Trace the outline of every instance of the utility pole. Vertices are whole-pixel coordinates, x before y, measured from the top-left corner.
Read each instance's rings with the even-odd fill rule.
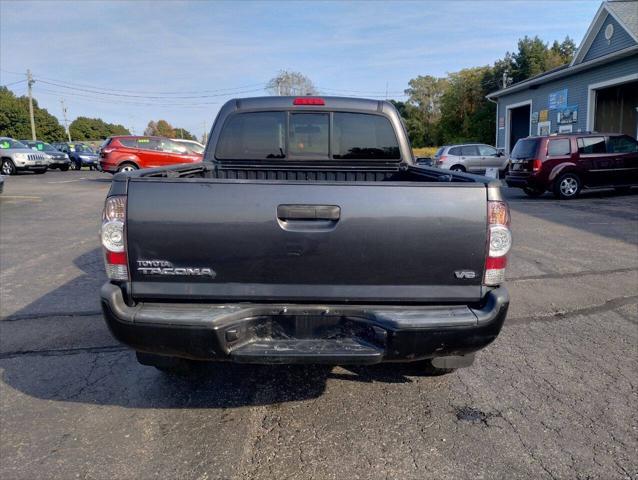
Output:
[[[386,85],[385,100],[388,100],[388,87],[389,85],[387,81],[386,80]]]
[[[28,91],[29,105],[30,125],[31,123],[32,140],[36,141],[36,134],[34,116],[33,108],[32,93],[32,87],[35,82],[32,77],[30,70],[28,68],[27,73],[27,83]]]
[[[69,142],[73,141],[71,139],[69,127],[67,117],[67,109],[64,103],[64,99],[60,99],[61,104],[63,113],[64,122],[68,140]]]

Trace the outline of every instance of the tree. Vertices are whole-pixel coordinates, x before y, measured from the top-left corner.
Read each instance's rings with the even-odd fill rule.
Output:
[[[308,77],[298,72],[281,70],[278,75],[270,80],[265,89],[272,95],[294,96],[311,95],[316,95],[318,92],[313,83]]]
[[[174,137],[172,138],[176,138],[188,140],[197,140],[197,137],[186,129],[175,127],[174,130]]]
[[[440,133],[444,143],[474,141],[489,143],[493,142],[494,120],[494,106],[485,99],[487,92],[486,88],[493,73],[490,66],[465,69],[449,75],[449,86],[442,97],[441,104]]]
[[[406,115],[406,126],[410,134],[414,139],[414,143],[416,147],[430,146],[437,144],[437,126],[441,112],[441,99],[448,86],[448,79],[441,78],[437,78],[428,75],[418,77],[409,81],[409,88],[404,91],[408,97],[404,111]]]
[[[512,77],[514,82],[519,82],[557,67],[570,62],[576,49],[576,45],[571,38],[566,37],[562,43],[554,42],[551,48],[537,36],[530,38],[526,36],[518,41],[518,51],[512,55],[513,61],[513,72]]]
[[[31,139],[31,131],[29,115],[28,99],[26,96],[16,97],[7,87],[0,87],[0,135],[7,136],[18,139]],[[34,116],[37,139],[48,142],[63,140],[65,132],[56,117],[52,115],[45,109],[39,107],[37,102],[34,98],[33,102]]]
[[[130,135],[130,131],[120,124],[108,123],[98,118],[78,117],[70,124],[69,128],[72,139],[80,141],[104,139],[114,135]]]
[[[160,120],[156,121],[150,121],[147,127],[144,132],[144,135],[153,136],[159,136],[171,138],[175,138],[175,131],[173,127],[165,120]]]

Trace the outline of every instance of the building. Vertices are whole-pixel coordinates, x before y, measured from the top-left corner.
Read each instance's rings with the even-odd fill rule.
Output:
[[[510,152],[518,139],[530,135],[539,135],[551,133],[588,131],[619,132],[638,137],[638,0],[611,0],[602,3],[571,63],[549,71],[490,94],[487,98],[497,104],[496,123],[496,146]]]

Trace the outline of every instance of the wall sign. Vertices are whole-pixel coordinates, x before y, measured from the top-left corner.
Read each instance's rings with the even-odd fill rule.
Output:
[[[539,122],[544,122],[548,121],[549,118],[548,111],[547,109],[543,110],[540,110],[539,115]]]
[[[559,125],[572,124],[578,122],[578,105],[568,106],[564,108],[558,110],[557,117],[557,122]]]
[[[555,92],[549,94],[549,109],[552,110],[562,108],[567,106],[568,89],[565,89]]]
[[[546,136],[550,134],[551,125],[551,121],[545,121],[543,122],[539,122],[537,128],[537,135],[542,136]]]
[[[572,133],[573,129],[572,128],[572,124],[567,124],[569,125],[559,125],[558,133]]]
[[[537,123],[539,120],[539,112],[532,112],[532,117],[531,119],[532,123]]]
[[[504,129],[505,125],[505,118],[503,117],[499,117],[498,122],[498,128],[500,129]]]

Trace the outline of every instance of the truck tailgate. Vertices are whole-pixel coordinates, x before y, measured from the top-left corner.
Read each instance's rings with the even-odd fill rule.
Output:
[[[151,179],[130,179],[128,191],[127,244],[133,298],[141,299],[203,300],[219,302],[264,301],[293,302],[385,302],[389,303],[466,302],[480,300],[486,241],[486,188],[482,183],[402,183],[398,182],[320,183],[274,181],[230,181],[203,179],[171,180],[164,178],[158,181]],[[467,272],[457,279],[457,271]]]

